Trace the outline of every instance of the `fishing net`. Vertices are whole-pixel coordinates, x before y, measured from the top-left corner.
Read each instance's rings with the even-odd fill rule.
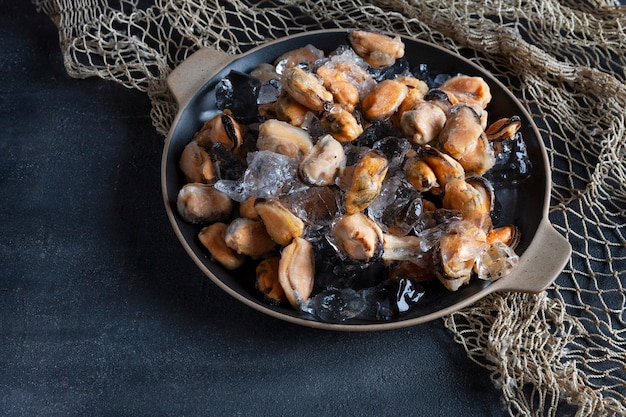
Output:
[[[499,293],[489,295],[471,307],[443,319],[472,360],[489,370],[511,415],[556,416],[566,414],[581,416],[626,415],[626,344],[625,317],[626,247],[623,224],[626,219],[626,73],[626,11],[609,0],[501,0],[477,1],[431,0],[427,1],[379,0],[365,4],[355,0],[297,0],[248,2],[244,0],[32,0],[56,23],[67,72],[74,77],[98,76],[147,93],[152,103],[151,119],[158,132],[166,135],[177,109],[164,80],[173,68],[200,47],[213,46],[235,55],[271,39],[310,30],[325,28],[358,28],[394,32],[435,43],[464,56],[492,72],[513,91],[531,113],[547,146],[552,172],[550,221],[571,243],[574,253],[563,271],[548,291],[539,294]]]

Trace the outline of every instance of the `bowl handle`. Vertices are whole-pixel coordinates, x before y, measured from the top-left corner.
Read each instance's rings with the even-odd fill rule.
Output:
[[[188,57],[169,74],[167,78],[167,84],[169,89],[172,93],[179,107],[182,108],[201,87],[230,62],[234,60],[236,56],[211,47],[206,47],[198,50]]]
[[[546,289],[557,277],[570,259],[572,248],[568,241],[544,218],[537,229],[533,242],[520,258],[520,262],[518,266],[511,274],[500,280],[494,282],[489,288],[493,291],[513,291],[537,293]]]

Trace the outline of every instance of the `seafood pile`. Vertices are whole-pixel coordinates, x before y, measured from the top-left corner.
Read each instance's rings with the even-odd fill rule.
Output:
[[[493,281],[509,274],[520,260],[514,250],[520,234],[515,224],[495,227],[492,218],[495,199],[494,186],[488,178],[494,168],[510,165],[511,153],[524,152],[519,116],[489,122],[487,109],[491,100],[490,88],[482,77],[440,74],[433,78],[424,67],[408,68],[402,38],[356,30],[349,34],[346,43],[328,54],[312,45],[287,52],[271,63],[262,64],[248,74],[232,71],[215,87],[217,113],[206,122],[181,153],[180,168],[187,181],[178,192],[177,211],[185,221],[199,225],[198,238],[215,262],[232,271],[252,263],[256,271],[255,287],[268,303],[286,303],[321,320],[335,323],[353,318],[387,321],[407,312],[418,303],[429,285],[441,285],[454,292],[474,278]],[[526,175],[528,161],[523,159],[514,175],[518,179]]]

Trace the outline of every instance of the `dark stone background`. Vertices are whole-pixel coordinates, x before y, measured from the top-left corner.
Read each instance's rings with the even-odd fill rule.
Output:
[[[160,162],[163,140],[151,125],[147,95],[101,79],[71,79],[64,70],[55,24],[26,0],[2,0],[0,10],[0,416],[288,416],[496,416],[505,414],[487,371],[470,361],[439,320],[412,328],[376,333],[338,333],[299,327],[266,316],[237,302],[209,281],[189,259],[169,227],[160,192]]]

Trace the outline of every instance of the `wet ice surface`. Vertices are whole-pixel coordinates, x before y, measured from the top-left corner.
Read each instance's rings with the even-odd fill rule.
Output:
[[[422,222],[422,203],[421,194],[402,177],[398,176],[393,176],[384,181],[380,194],[370,205],[367,209],[368,216],[374,220],[381,228],[384,232],[391,232],[398,235],[407,235]]]
[[[476,268],[478,279],[489,280],[498,279],[502,275],[506,275],[518,265],[519,259],[511,248],[505,244],[497,243],[488,250],[481,253],[476,260]]]
[[[372,321],[389,321],[403,314],[408,313],[419,301],[425,293],[423,287],[405,278],[386,280],[373,287],[368,287],[357,290],[350,288],[336,288],[332,287],[324,290],[303,303],[301,310],[312,315],[321,320],[332,323],[338,323],[353,319],[360,319]]]
[[[305,222],[308,226],[308,232],[313,234],[322,229],[328,229],[333,221],[340,214],[340,193],[338,189],[324,186],[299,189],[299,191],[290,193],[283,198],[286,203],[290,206],[297,216]]]
[[[272,79],[262,84],[261,84],[258,90],[258,94],[255,102],[259,105],[267,104],[275,102],[282,93],[282,86],[280,80]]]
[[[216,173],[217,178],[228,180],[237,180],[243,176],[246,168],[243,162],[230,151],[230,150],[220,143],[216,143],[211,148],[211,157]]]
[[[264,198],[276,197],[308,188],[299,180],[296,169],[298,160],[270,151],[259,151],[248,154],[247,158],[248,166],[241,179],[229,180],[223,179],[216,182],[215,188],[224,193],[236,201],[242,202],[253,196]]]
[[[502,141],[498,141],[493,144],[496,158],[496,165],[488,172],[484,176],[495,186],[506,184],[515,184],[525,180],[529,177],[532,166],[525,143],[520,132],[517,132],[513,138],[506,139]]]
[[[396,168],[397,170],[403,162],[407,153],[412,147],[411,143],[405,137],[392,136],[388,136],[378,140],[372,144],[372,149],[380,151],[385,156],[389,162],[389,170],[393,172]]]
[[[401,58],[396,60],[394,64],[386,67],[374,68],[369,68],[368,71],[376,81],[380,82],[389,79],[395,79],[399,75],[410,74],[410,66],[408,60],[405,58]]]
[[[229,110],[238,121],[245,124],[254,122],[258,120],[257,98],[261,87],[261,81],[255,77],[236,71],[231,71],[228,75],[218,82],[215,88],[216,104],[217,108],[221,110]]]

